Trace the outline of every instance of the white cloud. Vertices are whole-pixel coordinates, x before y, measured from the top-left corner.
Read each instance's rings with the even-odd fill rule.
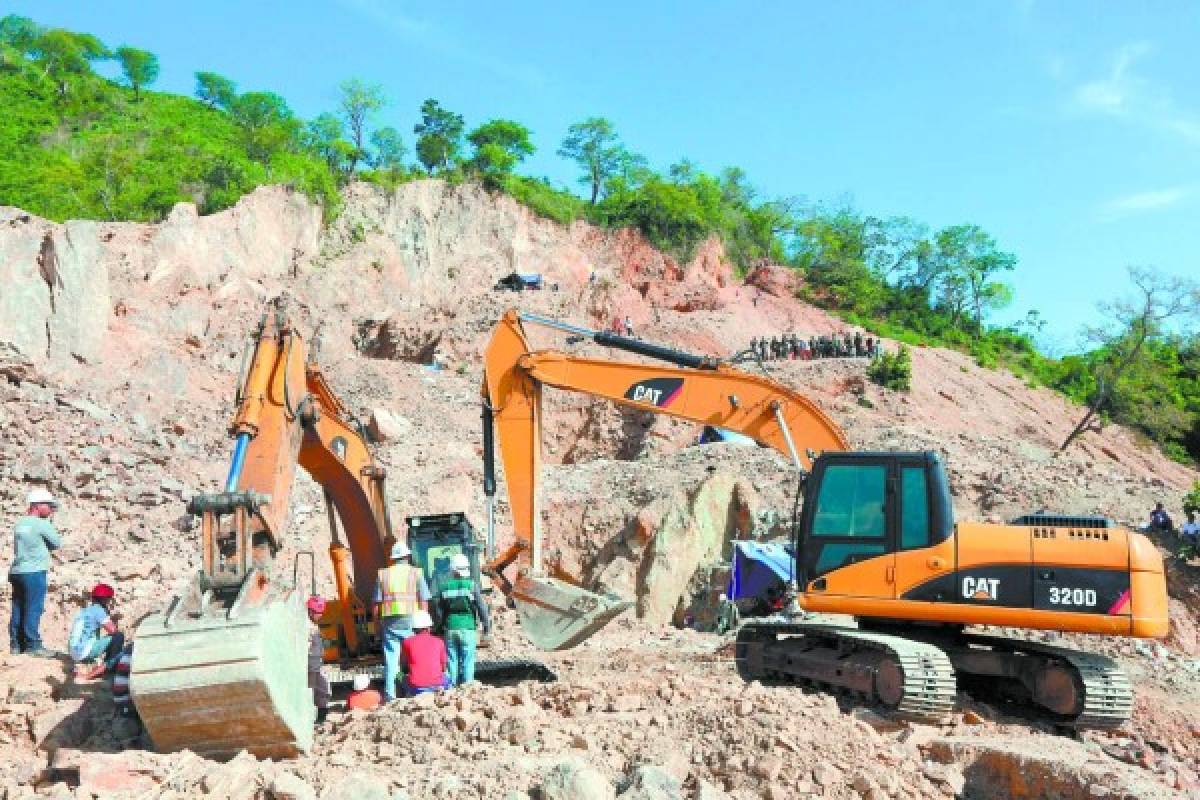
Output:
[[[1072,93],[1071,107],[1078,112],[1102,115],[1121,119],[1155,128],[1193,143],[1200,144],[1200,114],[1180,107],[1168,90],[1140,76],[1134,68],[1138,62],[1153,52],[1151,43],[1139,41],[1123,45],[1114,55],[1106,74],[1102,77],[1079,84]]]
[[[405,13],[386,0],[335,0],[343,8],[367,18],[374,24],[391,32],[402,39],[408,40],[453,60],[482,68],[506,79],[538,88],[545,83],[544,76],[535,68],[520,64],[514,64],[484,56],[462,43],[459,38],[427,21]]]
[[[1104,221],[1112,221],[1133,215],[1171,208],[1188,199],[1194,194],[1195,186],[1177,186],[1161,189],[1138,192],[1120,196],[1112,199],[1103,204],[1100,209],[1100,218]]]

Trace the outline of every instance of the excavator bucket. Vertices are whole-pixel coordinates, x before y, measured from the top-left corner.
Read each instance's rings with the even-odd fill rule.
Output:
[[[186,749],[211,758],[228,758],[245,749],[260,758],[290,758],[310,749],[315,715],[312,693],[307,684],[308,619],[295,592],[240,607],[231,617],[228,608],[204,609],[189,613],[178,611],[179,600],[170,612],[151,615],[138,626],[129,687],[139,714],[156,749],[165,753]]]
[[[519,576],[514,586],[512,596],[515,602],[522,630],[534,645],[543,650],[561,650],[571,648],[585,640],[633,605],[632,602],[604,596],[558,579],[542,576]]]

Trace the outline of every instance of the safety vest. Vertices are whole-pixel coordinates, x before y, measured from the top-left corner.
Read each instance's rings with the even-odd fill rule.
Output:
[[[476,630],[476,610],[474,602],[475,583],[470,579],[455,576],[444,583],[439,590],[439,601],[446,630]]]
[[[408,564],[396,564],[379,571],[378,580],[381,591],[380,615],[385,617],[398,616],[412,616],[418,608],[418,568]]]

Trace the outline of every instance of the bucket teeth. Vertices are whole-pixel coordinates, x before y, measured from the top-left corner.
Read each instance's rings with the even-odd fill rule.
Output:
[[[605,626],[614,618],[632,606],[631,602],[600,595],[564,581],[546,577],[527,577],[517,580],[513,594],[523,631],[533,644],[543,650],[563,650],[577,645]]]

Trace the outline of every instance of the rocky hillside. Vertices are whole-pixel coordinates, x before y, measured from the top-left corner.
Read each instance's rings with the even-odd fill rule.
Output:
[[[791,273],[769,266],[737,281],[716,240],[703,245],[691,263],[681,265],[629,231],[605,232],[580,222],[566,229],[480,188],[426,181],[404,184],[390,197],[364,184],[347,189],[343,214],[324,229],[319,208],[281,188],[259,190],[228,211],[204,217],[182,204],[162,224],[46,222],[15,209],[0,209],[0,412],[0,527],[9,528],[31,483],[46,484],[64,497],[59,520],[68,540],[52,573],[46,636],[57,647],[83,590],[99,579],[116,579],[127,620],[163,603],[197,567],[196,537],[181,500],[217,486],[228,464],[226,426],[243,348],[266,299],[287,291],[304,330],[320,332],[320,362],[350,406],[387,438],[378,454],[388,473],[394,516],[465,509],[481,522],[478,410],[479,356],[493,323],[509,305],[597,328],[629,315],[639,336],[690,351],[726,356],[756,336],[786,331],[819,334],[843,329],[839,320],[794,300]],[[1087,640],[1125,659],[1144,685],[1133,729],[1118,735],[1063,739],[1040,725],[964,699],[969,715],[945,731],[889,723],[800,691],[741,685],[721,638],[662,627],[690,611],[700,616],[730,538],[777,534],[792,505],[786,465],[772,453],[727,446],[691,449],[692,427],[557,393],[550,401],[543,517],[549,547],[571,572],[637,601],[637,614],[573,652],[550,657],[565,680],[556,686],[476,690],[416,713],[427,742],[417,748],[406,710],[334,722],[323,731],[317,751],[281,778],[277,767],[235,761],[224,795],[251,784],[265,796],[301,796],[270,787],[299,775],[324,793],[342,791],[348,774],[411,796],[517,797],[539,785],[545,797],[662,797],[925,796],[944,790],[977,797],[1035,773],[1059,796],[1084,797],[1090,782],[1109,786],[1112,796],[1168,796],[1197,782],[1198,582],[1186,564],[1173,568],[1172,633],[1165,646]],[[1064,455],[1054,451],[1078,413],[1059,396],[947,350],[917,349],[912,393],[897,394],[866,383],[861,360],[768,364],[770,375],[807,393],[842,424],[858,448],[939,450],[950,467],[956,510],[963,517],[998,519],[1042,507],[1141,523],[1156,499],[1173,508],[1196,475],[1111,425]],[[69,772],[80,751],[120,749],[103,697],[48,673],[31,683],[26,658],[0,665],[10,702],[0,723],[1,770],[13,792],[39,778],[55,792],[47,758],[98,797],[102,787]],[[327,545],[320,490],[303,477],[294,498],[291,549]],[[129,753],[111,757],[111,771],[186,794],[198,790],[205,768],[171,784],[172,761]],[[544,273],[555,290],[517,295],[491,291],[492,283],[512,270]],[[601,794],[554,794],[553,782],[593,781]],[[538,332],[534,343],[600,353]],[[812,733],[822,727],[838,732],[834,750]],[[510,649],[526,647],[503,613]],[[638,664],[641,683],[623,677],[624,664]],[[448,764],[457,784],[436,787]]]

